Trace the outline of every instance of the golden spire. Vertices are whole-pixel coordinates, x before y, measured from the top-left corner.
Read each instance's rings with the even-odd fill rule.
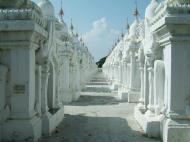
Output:
[[[71,24],[70,28],[73,33],[74,27],[72,22],[72,18],[71,20]]]
[[[122,29],[121,35],[121,39],[125,38],[124,37],[124,33]]]
[[[127,23],[126,28],[129,33],[130,28],[129,21],[127,17]]]
[[[137,4],[137,0],[135,0],[135,9],[133,13],[133,14],[136,18],[138,21],[138,17],[140,14],[138,10]]]
[[[121,42],[120,41],[120,38],[118,36],[117,43]]]
[[[62,4],[62,0],[61,1],[61,8],[59,14],[60,17],[63,22],[64,11],[63,10]]]
[[[76,35],[77,39],[79,35],[78,34],[77,32]]]

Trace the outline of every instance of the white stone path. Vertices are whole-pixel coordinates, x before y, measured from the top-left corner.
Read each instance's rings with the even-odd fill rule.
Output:
[[[115,93],[111,93],[108,87],[108,83],[100,72],[88,85],[87,83],[87,87],[82,93],[82,95],[78,101],[72,103],[65,106],[65,118],[63,122],[51,136],[45,137],[40,142],[161,142],[154,139],[147,138],[143,133],[141,129],[135,120],[133,116],[133,111],[135,104],[129,104],[126,102],[120,102],[115,98],[116,94]]]

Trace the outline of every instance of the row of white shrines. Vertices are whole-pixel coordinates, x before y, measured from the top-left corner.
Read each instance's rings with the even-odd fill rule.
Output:
[[[63,14],[62,8],[60,14],[60,19],[57,19],[54,14],[54,8],[49,0],[40,0],[40,3],[37,5],[33,2],[29,0],[0,0],[0,141],[36,141],[44,134],[50,134],[63,119],[64,115],[64,104],[70,102],[79,98],[81,89],[85,86],[85,84],[97,70],[94,59],[83,42],[78,39],[78,35],[73,33],[73,28],[71,25],[71,30],[68,29],[62,18]]]
[[[152,0],[146,9],[144,21],[137,18],[131,25],[127,34],[118,42],[109,55],[103,67],[103,70],[106,75],[112,82],[113,89],[118,89],[118,97],[132,103],[135,102],[139,103],[135,108],[135,117],[145,132],[150,137],[158,137],[162,138],[163,142],[190,142],[190,0],[163,0],[159,2]]]

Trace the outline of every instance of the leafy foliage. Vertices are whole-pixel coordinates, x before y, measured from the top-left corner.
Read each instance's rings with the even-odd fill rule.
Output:
[[[97,62],[96,63],[98,67],[98,68],[102,68],[102,67],[106,60],[107,56],[102,58]]]

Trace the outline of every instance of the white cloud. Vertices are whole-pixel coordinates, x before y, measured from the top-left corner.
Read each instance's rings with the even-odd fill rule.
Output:
[[[98,38],[98,36],[99,36],[106,30],[107,26],[107,21],[105,17],[101,17],[103,18],[97,20],[93,22],[92,27],[92,29],[84,35],[84,41],[88,43],[89,42],[91,42]]]
[[[115,29],[112,29],[109,31],[108,40],[113,43],[118,37],[120,35],[120,31],[119,31]]]
[[[119,31],[115,29],[111,29],[110,32],[111,35],[119,36],[120,32]]]
[[[120,32],[118,30],[114,29],[110,29],[106,18],[104,17],[103,17],[99,19],[93,22],[92,21],[92,26],[90,30],[83,35],[84,40],[88,46],[89,49],[92,54],[95,58],[97,60],[107,55],[109,51],[112,47],[113,42],[118,36]]]

